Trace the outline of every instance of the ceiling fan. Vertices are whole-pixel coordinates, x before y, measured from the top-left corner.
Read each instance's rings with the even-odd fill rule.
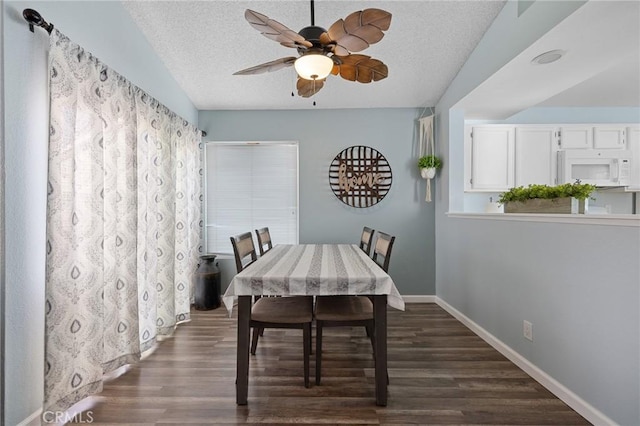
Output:
[[[266,37],[279,43],[284,46],[297,49],[300,57],[286,57],[251,67],[234,73],[234,75],[251,75],[279,70],[293,65],[298,75],[297,85],[298,95],[307,98],[317,93],[323,87],[328,74],[339,75],[346,80],[367,83],[384,79],[388,74],[388,67],[381,61],[362,54],[352,54],[352,52],[360,52],[383,38],[390,25],[392,15],[388,12],[380,9],[370,8],[354,12],[331,25],[328,30],[315,25],[314,12],[314,1],[311,0],[311,25],[302,29],[297,33],[278,22],[264,15],[249,9],[245,10],[245,18],[250,25]]]

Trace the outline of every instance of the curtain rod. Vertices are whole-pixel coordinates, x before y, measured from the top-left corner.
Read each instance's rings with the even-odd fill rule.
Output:
[[[30,31],[34,33],[34,26],[43,27],[41,28],[45,29],[50,35],[54,27],[54,25],[45,21],[42,17],[40,13],[35,10],[27,8],[23,10],[23,15],[24,19],[28,22]]]
[[[54,25],[45,21],[40,13],[33,9],[28,8],[23,10],[23,16],[29,25],[30,32],[34,32],[34,26],[40,27],[46,30],[50,35],[54,27]],[[207,132],[203,130],[200,130],[203,137],[207,136]]]

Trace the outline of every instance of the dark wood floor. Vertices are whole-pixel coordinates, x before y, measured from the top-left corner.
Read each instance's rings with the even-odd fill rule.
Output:
[[[408,304],[405,313],[389,309],[388,341],[389,391],[388,407],[375,406],[371,347],[362,328],[331,328],[324,331],[323,384],[307,389],[303,387],[301,330],[266,330],[250,362],[249,404],[242,407],[235,405],[236,320],[228,317],[225,307],[210,311],[193,311],[193,322],[179,326],[172,338],[161,343],[155,352],[122,376],[106,383],[103,392],[92,399],[97,403],[90,408],[93,424],[155,425],[160,424],[380,424],[389,425],[412,424],[469,424],[554,425],[589,424],[584,419],[442,309],[435,304]],[[88,410],[77,418],[88,419]]]

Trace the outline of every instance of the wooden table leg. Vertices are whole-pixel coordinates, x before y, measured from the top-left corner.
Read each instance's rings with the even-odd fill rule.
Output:
[[[387,295],[374,295],[374,320],[375,324],[374,328],[375,344],[375,365],[376,403],[379,406],[387,406],[387,313]]]
[[[238,296],[238,314],[237,337],[237,363],[236,386],[236,399],[237,405],[247,405],[249,364],[250,321],[251,303],[251,296]]]

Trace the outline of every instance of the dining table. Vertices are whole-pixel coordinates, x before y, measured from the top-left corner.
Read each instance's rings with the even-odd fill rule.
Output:
[[[249,369],[250,319],[253,296],[305,296],[365,295],[373,298],[374,314],[375,399],[378,406],[387,406],[387,306],[404,311],[404,301],[390,276],[356,244],[298,244],[294,245],[278,244],[245,268],[233,278],[222,298],[231,316],[236,299],[238,312],[237,337],[236,404],[247,405]]]

